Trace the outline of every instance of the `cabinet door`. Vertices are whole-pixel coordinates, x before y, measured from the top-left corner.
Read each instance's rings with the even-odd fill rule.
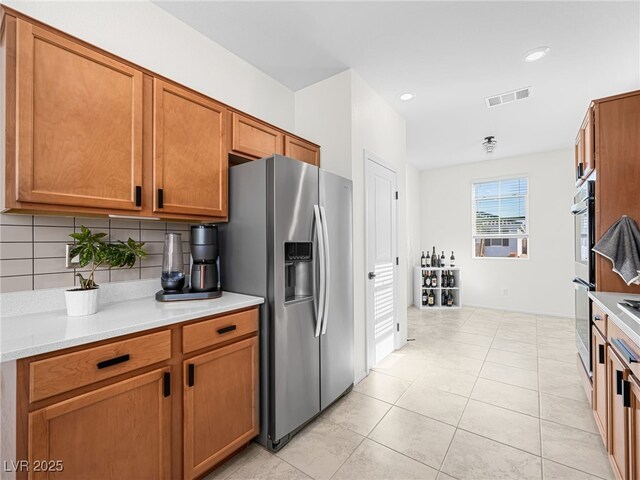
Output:
[[[607,366],[608,389],[608,416],[609,440],[608,449],[611,462],[617,476],[622,479],[626,479],[627,451],[628,409],[624,406],[625,388],[625,384],[628,384],[627,379],[629,373],[615,351],[609,345],[608,350]]]
[[[199,476],[243,445],[247,443],[259,433],[258,417],[259,399],[258,368],[258,337],[253,337],[192,358],[184,362],[184,479],[191,479]]]
[[[234,153],[258,159],[270,156],[274,154],[283,154],[283,136],[282,132],[263,123],[242,115],[236,112],[232,112],[231,115],[231,151]]]
[[[604,444],[607,445],[607,377],[606,340],[595,326],[592,330],[592,345],[593,385],[593,403],[592,405],[594,412],[596,423],[604,440]]]
[[[584,178],[584,132],[581,127],[578,133],[575,144],[575,148],[576,184],[578,184],[582,182]]]
[[[29,472],[29,478],[40,479],[59,477],[78,479],[100,478],[127,479],[170,479],[170,418],[171,399],[165,390],[165,380],[170,382],[169,369],[165,368],[137,376],[29,413],[29,464],[34,467],[34,461],[60,461],[65,469],[59,475],[54,472]]]
[[[595,160],[594,155],[595,151],[594,146],[594,134],[593,111],[590,107],[588,111],[582,127],[584,148],[583,149],[584,173],[583,177],[586,179],[595,167]]]
[[[135,210],[141,209],[136,204],[136,186],[142,187],[142,72],[48,31],[17,19],[17,200],[22,202]]]
[[[634,375],[630,375],[629,381],[630,389],[629,429],[629,478],[632,480],[640,480],[640,384]]]
[[[219,217],[225,217],[227,213],[227,186],[228,164],[225,146],[225,108],[216,102],[156,78],[154,84],[154,212],[161,212]]]
[[[319,167],[320,157],[320,153],[319,148],[315,145],[293,137],[285,135],[285,156],[299,160]]]

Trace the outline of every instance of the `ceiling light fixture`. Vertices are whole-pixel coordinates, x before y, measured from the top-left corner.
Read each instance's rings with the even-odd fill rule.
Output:
[[[542,46],[531,50],[525,53],[524,61],[530,63],[541,59],[547,55],[550,51],[550,47],[546,46]]]
[[[415,96],[415,94],[410,92],[408,92],[401,94],[400,97],[399,97],[401,101],[407,101],[412,100]]]
[[[493,151],[497,146],[497,141],[494,136],[486,136],[482,145],[482,146],[487,154],[491,154]]]

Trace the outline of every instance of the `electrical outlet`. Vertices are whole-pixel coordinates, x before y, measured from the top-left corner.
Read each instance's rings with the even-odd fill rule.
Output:
[[[509,295],[509,291],[508,288],[503,288],[503,296],[507,296]]]
[[[75,257],[71,258],[71,250],[73,249],[74,245],[75,244],[67,244],[65,245],[66,251],[66,262],[65,264],[66,268],[71,269],[80,267],[79,262],[79,256],[76,255]]]

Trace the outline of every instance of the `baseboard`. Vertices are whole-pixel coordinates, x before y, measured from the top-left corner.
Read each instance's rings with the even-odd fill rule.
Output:
[[[355,375],[354,384],[355,385],[356,385],[366,378],[367,374],[366,370]]]
[[[484,305],[470,304],[464,303],[463,307],[479,308],[486,309],[498,310],[506,312],[519,313],[532,315],[552,317],[561,318],[573,318],[573,315],[568,315],[555,313],[545,312],[534,312],[527,310],[510,309],[500,308],[502,307]]]

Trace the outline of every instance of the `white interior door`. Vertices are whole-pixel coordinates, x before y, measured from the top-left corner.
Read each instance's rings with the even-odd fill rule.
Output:
[[[396,273],[395,269],[396,261],[396,173],[370,154],[365,153],[366,231],[366,257],[367,347],[367,369],[371,368],[393,351],[395,343],[396,325],[396,293],[395,289]]]

